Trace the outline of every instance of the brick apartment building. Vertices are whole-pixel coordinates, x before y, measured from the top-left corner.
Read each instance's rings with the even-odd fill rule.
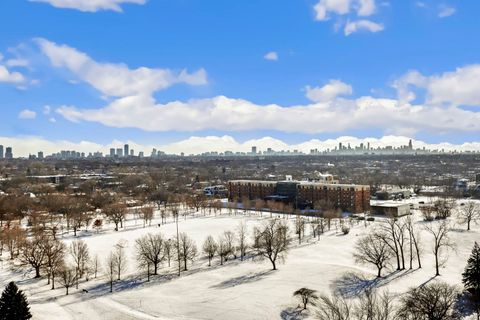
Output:
[[[255,200],[259,199],[264,200],[280,201],[293,204],[295,207],[304,208],[308,207],[313,208],[315,203],[322,200],[328,201],[336,207],[348,212],[357,213],[364,212],[370,209],[370,187],[366,185],[331,184],[323,182],[289,181],[270,181],[248,180],[233,180],[228,182],[229,196],[229,200],[233,202],[240,202],[244,199]]]

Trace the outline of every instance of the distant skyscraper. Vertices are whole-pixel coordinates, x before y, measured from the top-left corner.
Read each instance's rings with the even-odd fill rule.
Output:
[[[115,148],[110,148],[110,157],[115,157]]]
[[[130,151],[130,156],[134,156],[135,154],[134,150],[132,148]]]
[[[157,156],[157,152],[156,148],[153,148],[151,153],[151,157],[156,157]]]
[[[117,147],[116,152],[117,157],[123,157],[123,150],[122,148],[118,148]]]
[[[409,149],[412,150],[413,148],[412,140],[410,138],[409,143]]]
[[[252,146],[251,149],[251,153],[253,154],[257,154],[257,147],[256,146]]]
[[[0,159],[3,159],[4,157],[4,149],[3,145],[0,145]]]
[[[39,151],[37,157],[37,158],[41,160],[42,159],[44,158],[44,153],[41,151]]]
[[[128,157],[130,153],[129,150],[129,146],[130,145],[126,144],[124,146],[124,156],[127,157]]]
[[[5,158],[8,159],[13,159],[13,152],[12,147],[7,147],[5,151]]]
[[[142,151],[140,152],[139,153],[139,157],[142,158],[144,157],[144,152]]]

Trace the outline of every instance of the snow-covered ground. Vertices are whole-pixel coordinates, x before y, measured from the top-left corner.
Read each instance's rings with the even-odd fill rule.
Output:
[[[308,226],[304,242],[300,245],[295,239],[284,263],[278,265],[279,270],[272,271],[270,262],[250,258],[245,261],[231,260],[220,266],[218,257],[214,259],[211,268],[201,252],[203,241],[209,235],[216,237],[228,229],[234,231],[241,222],[246,222],[251,238],[252,228],[270,218],[270,214],[259,215],[255,213],[230,215],[226,212],[216,217],[197,213],[195,217],[180,218],[179,226],[180,232],[185,232],[196,241],[200,255],[189,270],[178,277],[175,270],[176,266],[174,261],[170,268],[164,263],[158,275],[147,282],[145,276],[136,270],[134,251],[134,241],[143,234],[160,232],[167,238],[173,238],[176,233],[175,225],[170,218],[166,225],[158,226],[159,220],[154,220],[151,226],[143,227],[141,221],[128,220],[125,229],[115,232],[112,225],[106,224],[102,232],[80,232],[78,237],[86,241],[92,256],[98,254],[102,262],[115,244],[122,239],[127,241],[128,268],[123,281],[115,283],[113,294],[109,292],[106,276],[102,275],[87,282],[82,281],[78,290],[71,288],[69,296],[65,296],[64,288],[50,289],[45,279],[32,279],[33,274],[26,269],[21,272],[12,270],[8,262],[2,261],[0,269],[0,285],[4,286],[9,281],[14,280],[27,295],[35,319],[217,319],[278,319],[284,317],[289,308],[297,306],[298,302],[291,294],[300,287],[308,287],[324,293],[340,290],[353,296],[358,292],[360,284],[366,285],[375,279],[376,270],[368,266],[356,264],[352,256],[356,240],[369,229],[380,223],[378,218],[367,226],[361,221],[354,225],[349,234],[344,235],[332,225],[332,230],[321,236],[320,240],[312,238]],[[456,225],[451,232],[451,238],[457,245],[456,250],[449,253],[449,259],[441,270],[441,277],[434,278],[434,260],[431,251],[431,236],[423,231],[421,235],[421,243],[424,251],[422,260],[423,268],[396,272],[393,267],[384,272],[385,277],[375,282],[377,286],[399,296],[410,287],[431,281],[443,281],[461,286],[461,276],[474,242],[480,240],[480,227],[474,224],[472,230],[466,233],[465,226]],[[424,223],[416,211],[417,226],[420,231]],[[368,279],[360,282],[352,274],[362,274]],[[70,234],[63,237],[67,243],[75,238]],[[425,199],[413,199],[406,201],[417,202]],[[290,218],[293,230],[294,218]],[[83,293],[82,289],[86,289],[89,293]]]

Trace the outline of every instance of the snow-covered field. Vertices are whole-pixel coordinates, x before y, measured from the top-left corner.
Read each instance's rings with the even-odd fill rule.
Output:
[[[102,262],[119,240],[127,240],[128,269],[123,281],[115,283],[113,294],[109,292],[107,278],[102,274],[99,278],[81,282],[78,290],[71,288],[69,296],[65,296],[65,290],[57,283],[58,288],[51,291],[45,279],[33,279],[33,274],[26,269],[22,272],[12,270],[8,262],[3,261],[0,268],[0,285],[4,286],[9,281],[14,280],[27,295],[35,319],[222,319],[275,319],[286,318],[288,308],[297,306],[298,302],[291,294],[300,287],[308,287],[323,293],[341,290],[354,296],[359,290],[359,280],[352,277],[352,273],[365,275],[368,280],[375,280],[376,270],[368,266],[356,264],[352,256],[356,240],[382,219],[378,219],[365,227],[363,220],[353,226],[349,234],[344,235],[334,227],[318,239],[313,239],[307,226],[305,239],[301,245],[295,239],[285,262],[278,265],[278,271],[272,271],[270,262],[250,258],[245,261],[231,260],[220,266],[218,257],[213,260],[212,267],[208,267],[208,262],[200,251],[207,234],[216,237],[228,229],[234,231],[242,221],[247,224],[250,239],[253,227],[270,218],[269,214],[259,215],[255,213],[230,215],[226,212],[216,217],[197,213],[195,217],[189,216],[186,221],[180,216],[179,232],[185,232],[196,241],[200,255],[189,270],[178,277],[175,270],[176,266],[174,261],[170,268],[164,263],[158,275],[147,282],[145,276],[136,270],[134,251],[134,240],[147,233],[161,232],[167,239],[176,236],[175,224],[169,219],[166,225],[158,226],[159,220],[154,220],[151,227],[143,228],[141,221],[128,220],[125,229],[115,232],[112,225],[105,225],[102,232],[81,232],[78,237],[86,241],[92,256],[98,254]],[[461,286],[461,276],[474,242],[480,240],[480,227],[474,224],[472,230],[467,233],[465,226],[456,225],[451,232],[451,238],[457,245],[456,250],[449,252],[449,259],[441,271],[442,276],[434,278],[434,260],[431,251],[431,236],[425,232],[420,235],[423,249],[423,268],[410,270],[395,272],[393,266],[384,272],[385,277],[375,282],[377,286],[396,295],[402,294],[410,287],[431,281],[441,280]],[[420,231],[424,223],[416,211],[417,226]],[[67,243],[75,238],[71,234],[63,237]],[[294,219],[291,217],[292,231]],[[83,293],[82,289],[86,289],[89,293]],[[410,200],[417,202],[422,199]]]

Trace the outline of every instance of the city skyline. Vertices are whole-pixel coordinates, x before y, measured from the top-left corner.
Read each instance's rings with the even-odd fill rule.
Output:
[[[3,123],[0,129],[0,139],[4,145],[10,144],[24,156],[29,152],[22,147],[37,144],[45,152],[64,149],[95,150],[108,153],[108,145],[128,143],[147,152],[154,146],[179,153],[177,146],[193,140],[207,145],[197,149],[185,147],[184,153],[199,153],[214,149],[219,142],[223,149],[243,151],[253,141],[274,139],[277,145],[297,147],[301,145],[352,137],[394,140],[386,143],[394,146],[398,136],[411,138],[439,148],[479,150],[480,118],[478,88],[480,82],[479,45],[474,39],[480,23],[474,15],[480,4],[449,1],[420,1],[391,2],[346,0],[338,2],[322,0],[226,4],[221,2],[206,4],[196,0],[180,2],[164,1],[49,1],[6,0],[0,4],[0,95]],[[38,27],[16,26],[15,33],[8,30],[21,14]],[[261,18],[269,15],[268,26]],[[101,28],[109,24],[116,28]]]
[[[209,143],[202,143],[197,139],[209,139],[198,137],[167,146],[148,146],[125,143],[117,141],[110,145],[101,146],[93,144],[85,144],[79,149],[74,149],[79,145],[69,145],[73,148],[55,149],[57,145],[51,145],[47,151],[30,149],[25,145],[20,153],[12,152],[12,147],[6,147],[0,143],[0,159],[7,158],[23,158],[42,159],[46,157],[53,157],[62,159],[69,158],[97,158],[108,157],[112,158],[137,157],[148,157],[155,158],[173,155],[190,156],[251,156],[274,155],[278,156],[289,155],[351,155],[374,154],[378,155],[399,154],[476,153],[480,153],[480,144],[453,145],[449,144],[428,144],[422,141],[414,140],[407,137],[396,137],[392,136],[380,139],[359,139],[351,137],[342,137],[335,140],[319,141],[311,141],[296,145],[288,145],[281,141],[270,138],[265,138],[257,140],[249,140],[242,144],[231,145],[235,142],[231,137],[222,137],[224,144],[215,137],[210,137]],[[9,157],[3,155],[3,150],[7,150]],[[194,145],[202,147],[195,149]]]

